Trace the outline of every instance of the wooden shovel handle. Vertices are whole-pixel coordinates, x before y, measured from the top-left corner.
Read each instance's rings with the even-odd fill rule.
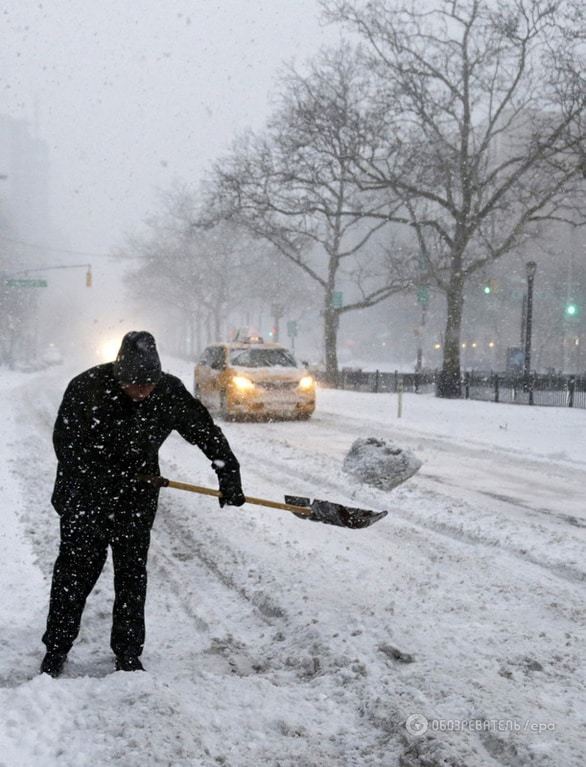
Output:
[[[304,516],[310,516],[313,510],[309,507],[293,505],[249,496],[245,496],[245,502],[250,504],[288,511]],[[181,490],[217,497],[221,497],[220,491],[205,487],[166,479],[165,486]]]

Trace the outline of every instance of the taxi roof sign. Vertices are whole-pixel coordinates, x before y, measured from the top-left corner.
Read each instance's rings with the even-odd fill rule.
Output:
[[[263,344],[264,340],[262,336],[251,332],[245,328],[241,328],[234,334],[233,342],[245,343],[258,344]]]

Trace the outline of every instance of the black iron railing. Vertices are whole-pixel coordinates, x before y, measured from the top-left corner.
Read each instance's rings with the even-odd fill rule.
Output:
[[[532,374],[526,377],[521,374],[485,372],[465,372],[462,377],[461,387],[462,397],[468,399],[514,404],[525,404],[529,405],[586,408],[586,376]],[[379,370],[369,371],[358,369],[344,368],[339,372],[337,388],[358,391],[395,393],[399,391],[418,393],[434,393],[438,371],[426,371],[419,373],[384,372]]]
[[[369,392],[385,392],[396,393],[401,387],[403,391],[418,393],[435,390],[435,372],[431,371],[427,373],[415,373],[385,372],[377,370],[373,371],[367,371],[345,368],[340,371],[338,379],[338,388]]]

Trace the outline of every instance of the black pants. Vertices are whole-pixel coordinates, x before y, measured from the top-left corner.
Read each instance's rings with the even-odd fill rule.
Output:
[[[116,513],[95,515],[78,513],[61,517],[61,543],[53,574],[47,628],[42,640],[50,651],[67,654],[79,632],[81,617],[87,598],[92,590],[105,564],[109,545],[112,551],[115,596],[111,637],[111,648],[116,655],[128,654],[138,656],[142,653],[145,636],[144,612],[147,584],[147,560],[150,537],[150,524],[134,524],[128,515],[118,519]]]

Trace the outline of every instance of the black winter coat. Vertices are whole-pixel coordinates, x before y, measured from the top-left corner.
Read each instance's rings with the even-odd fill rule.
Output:
[[[174,429],[190,443],[198,446],[211,461],[223,488],[240,487],[239,465],[221,429],[215,424],[206,408],[190,394],[179,379],[164,372],[153,393],[142,402],[135,402],[123,392],[113,374],[113,362],[91,368],[76,377],[68,385],[59,410],[53,433],[53,442],[58,461],[57,475],[52,500],[53,506],[61,516],[75,510],[101,517],[119,509],[126,509],[136,517],[136,509],[144,508],[144,523],[151,525],[155,515],[158,492],[146,483],[136,481],[137,474],[159,474],[158,450]]]

